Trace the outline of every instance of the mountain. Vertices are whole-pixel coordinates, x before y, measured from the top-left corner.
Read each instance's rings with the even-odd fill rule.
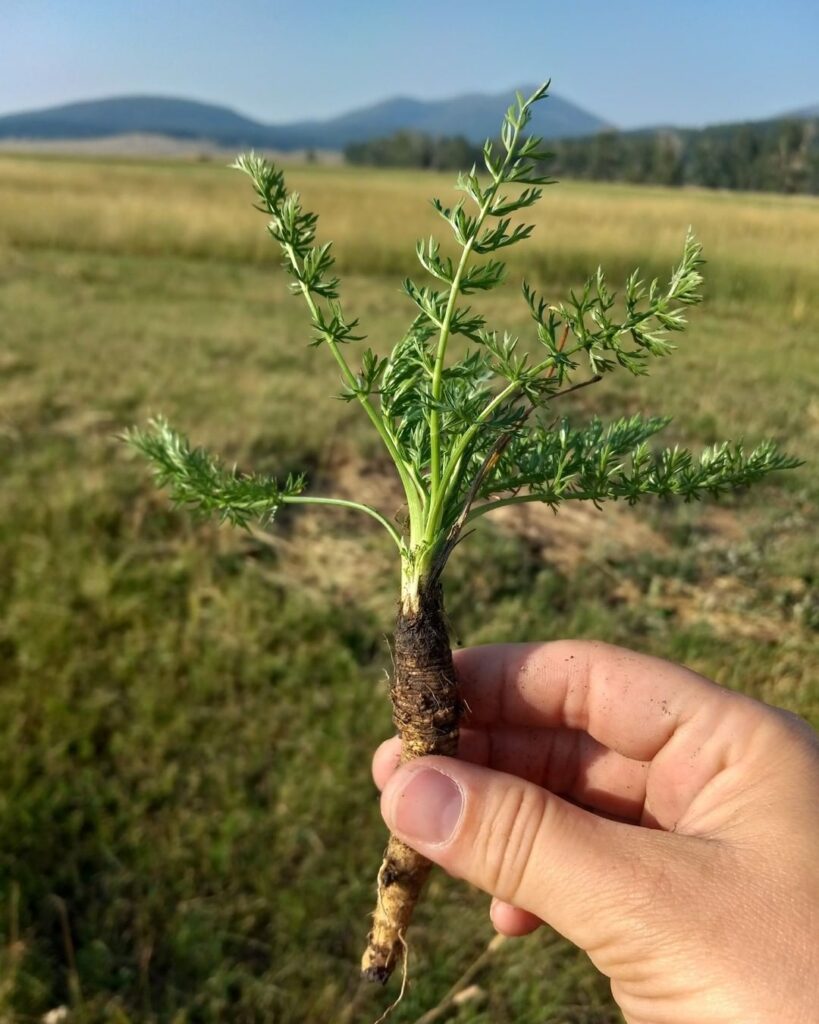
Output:
[[[811,106],[805,107],[798,110],[790,112],[782,116],[785,118],[809,120],[819,118],[819,103]]]
[[[187,139],[195,138],[230,143],[262,144],[268,133],[266,127],[227,108],[189,100],[155,96],[130,96],[87,101],[0,117],[0,138],[53,139],[75,139],[96,138],[136,133],[163,135]]]
[[[305,121],[278,125],[260,123],[225,107],[184,99],[156,96],[129,96],[87,101],[0,117],[0,137],[31,140],[100,138],[136,133],[194,139],[236,148],[244,146],[284,150],[303,148],[340,149],[351,142],[364,141],[407,130],[437,135],[463,135],[476,144],[496,134],[503,114],[510,101],[511,92],[491,95],[475,93],[437,101],[397,97],[329,119]],[[575,137],[592,134],[608,126],[603,120],[554,94],[536,108],[531,131],[546,138]],[[531,93],[532,87],[520,91]]]
[[[490,95],[475,93],[437,101],[423,101],[407,97],[398,97],[327,120],[287,126],[292,130],[320,136],[326,148],[341,148],[351,142],[358,142],[393,134],[402,129],[437,136],[464,136],[472,143],[482,143],[486,138],[496,135],[504,112],[513,98],[513,91],[503,93]],[[545,138],[576,137],[592,134],[607,127],[606,122],[567,100],[553,94],[544,102],[534,108],[531,126],[532,132]],[[526,95],[532,94],[535,86],[520,89]]]

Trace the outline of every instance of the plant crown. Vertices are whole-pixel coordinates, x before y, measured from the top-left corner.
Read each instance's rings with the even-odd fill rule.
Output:
[[[385,528],[401,552],[405,583],[439,575],[465,525],[502,506],[538,500],[556,508],[566,500],[636,502],[646,495],[678,495],[687,501],[752,483],[772,471],[799,465],[767,441],[746,453],[740,444],[722,443],[695,455],[681,447],[653,450],[648,441],[668,424],[668,418],[633,416],[605,424],[596,418],[580,429],[551,414],[551,403],[619,368],[645,375],[651,359],[673,351],[670,336],[686,328],[686,308],[701,302],[701,246],[689,231],[680,260],[667,281],[642,282],[636,270],[626,279],[621,310],[601,268],[564,302],[552,305],[524,281],[523,296],[534,324],[535,355],[520,350],[518,338],[489,327],[484,317],[463,301],[470,295],[495,289],[504,280],[505,264],[493,255],[528,238],[534,227],[511,219],[537,202],[551,181],[540,169],[548,155],[537,138],[523,137],[534,104],[547,95],[547,82],[527,98],[519,93],[504,117],[499,142],[486,141],[483,151],[485,173],[474,166],[456,180],[462,196],[451,208],[434,198],[433,207],[457,241],[458,258],[446,257],[434,236],[416,243],[417,258],[432,283],[404,280],[403,287],[416,312],[406,334],[386,356],[365,348],[355,370],[347,356],[347,345],[363,341],[358,322],[342,310],[331,242],[316,242],[316,215],[303,209],[298,193],[287,191],[282,171],[251,151],[232,165],[250,178],[270,233],[281,249],[293,292],[306,300],[315,346],[325,346],[340,369],[344,400],[359,404],[381,438],[403,484],[408,515],[405,529],[376,508],[353,501],[307,496],[305,477],[290,475],[284,482],[230,468],[189,442],[160,419],[128,432],[127,440],[146,455],[177,503],[246,526],[251,519],[270,520],[283,504],[308,503],[355,508],[373,517]],[[460,357],[446,359],[452,337],[467,339]]]

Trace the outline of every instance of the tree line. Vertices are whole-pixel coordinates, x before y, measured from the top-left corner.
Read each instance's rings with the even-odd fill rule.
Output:
[[[713,127],[699,130],[664,129],[624,133],[609,130],[586,138],[548,141],[552,156],[547,170],[556,177],[678,186],[689,185],[726,189],[819,194],[819,119],[785,119],[773,121]],[[437,170],[466,169],[481,162],[481,148],[458,136],[437,137],[413,131],[400,131],[388,137],[348,145],[344,152],[348,163],[384,167],[406,167]]]

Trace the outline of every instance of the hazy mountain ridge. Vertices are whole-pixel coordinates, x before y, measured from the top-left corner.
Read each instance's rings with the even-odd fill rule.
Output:
[[[790,112],[782,116],[786,118],[801,119],[810,119],[819,118],[819,104],[814,104]]]
[[[189,139],[196,138],[221,145],[246,146],[284,150],[311,147],[331,150],[405,129],[435,135],[462,135],[474,143],[496,134],[503,113],[510,101],[511,91],[493,95],[475,93],[434,101],[396,97],[325,120],[309,120],[279,125],[260,123],[224,106],[164,96],[127,96],[85,101],[0,117],[0,138],[37,139],[98,138],[124,134],[143,133]],[[608,127],[605,120],[554,94],[536,109],[532,130],[546,138],[575,137],[591,134]]]
[[[367,142],[407,131],[435,137],[462,136],[475,145],[497,134],[499,123],[514,91],[509,90],[499,94],[471,93],[434,101],[398,96],[324,120],[315,119],[276,125],[259,122],[225,106],[174,97],[142,95],[113,97],[0,116],[0,140],[50,141],[88,140],[140,135],[206,143],[218,147],[238,148],[247,147],[283,151],[312,149],[341,150],[352,143]],[[611,124],[554,93],[534,108],[531,132],[551,140],[584,138],[615,127]],[[623,134],[634,135],[662,132],[682,135],[736,128],[737,124],[696,127],[654,126],[628,130]],[[775,118],[768,117],[744,123],[776,125],[782,119],[811,120],[819,116],[819,105],[810,105]],[[535,88],[529,85],[520,90],[528,94]]]
[[[35,139],[104,137],[112,135],[140,133],[162,134],[183,138],[198,138],[224,142],[242,140],[248,143],[262,142],[266,127],[228,108],[196,101],[160,96],[128,96],[86,101],[0,117],[0,137],[22,137]]]

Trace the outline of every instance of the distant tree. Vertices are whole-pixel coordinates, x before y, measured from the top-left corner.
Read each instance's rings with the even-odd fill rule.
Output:
[[[816,120],[787,120],[754,124],[719,126],[696,131],[664,130],[636,133],[603,132],[587,138],[552,141],[549,145],[553,160],[547,168],[555,177],[679,186],[688,184],[721,189],[764,190],[791,193],[819,193],[819,141]],[[467,170],[481,160],[481,150],[462,137],[439,137],[404,131],[385,138],[349,145],[344,154],[352,164],[442,170]]]
[[[684,184],[684,149],[682,141],[678,134],[667,132],[656,134],[654,141],[653,181],[658,184],[670,186],[678,186]]]
[[[625,162],[619,134],[613,131],[607,131],[594,136],[590,143],[590,159],[589,176],[596,180],[613,181],[623,178],[623,170]]]
[[[804,191],[808,168],[808,152],[810,139],[809,124],[803,121],[789,120],[782,123],[777,140],[777,168],[782,191],[792,193]]]
[[[710,188],[731,188],[731,182],[728,167],[730,161],[726,160],[723,149],[718,140],[711,135],[703,134],[695,139],[692,147],[687,177],[689,183],[701,185]]]
[[[413,167],[421,169],[448,170],[466,170],[481,157],[481,149],[461,136],[450,137],[446,136],[437,137],[418,132],[400,131],[388,137],[348,145],[344,151],[345,158],[352,164],[391,167]]]
[[[760,166],[764,155],[764,145],[759,133],[754,131],[749,125],[742,125],[733,136],[731,161],[733,172],[733,178],[732,187],[740,189],[757,189],[764,188],[763,179]]]
[[[473,145],[463,136],[441,137],[434,140],[432,149],[433,157],[433,168],[440,170],[468,170],[480,157],[481,149]]]

